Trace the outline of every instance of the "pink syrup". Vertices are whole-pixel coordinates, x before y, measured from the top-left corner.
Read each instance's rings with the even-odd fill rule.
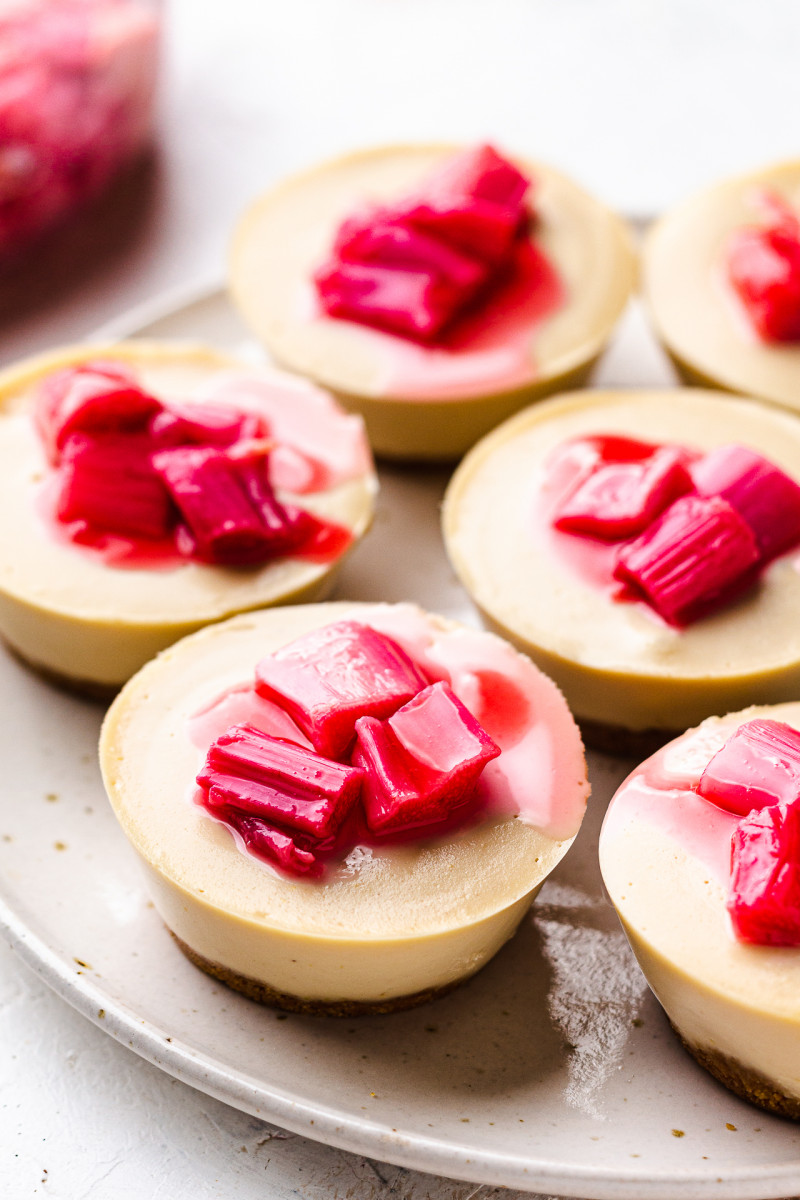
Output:
[[[727,892],[730,876],[731,838],[741,818],[710,803],[693,790],[713,749],[707,753],[703,726],[662,749],[638,767],[622,784],[612,801],[604,821],[604,835],[621,836],[628,825],[637,821],[653,826],[685,850],[687,854],[703,863],[710,874]],[[682,752],[688,755],[687,768],[675,770],[675,764]],[[693,762],[692,747],[696,741],[702,765]],[[730,732],[730,728],[723,730],[714,749],[721,745]]]

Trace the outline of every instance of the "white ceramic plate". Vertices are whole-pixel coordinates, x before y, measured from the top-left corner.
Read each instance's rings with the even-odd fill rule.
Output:
[[[253,1004],[195,970],[177,950],[145,897],[136,863],[106,804],[95,761],[101,708],[56,692],[0,652],[0,759],[4,784],[0,792],[0,917],[20,954],[60,995],[109,1033],[170,1074],[230,1104],[321,1141],[423,1171],[533,1191],[603,1200],[766,1200],[796,1191],[800,1180],[800,1129],[739,1102],[710,1079],[679,1047],[643,981],[602,889],[594,850],[606,801],[631,764],[590,755],[594,793],[589,816],[573,851],[551,878],[517,937],[472,982],[434,1004],[409,1013],[354,1021],[289,1017]],[[439,535],[438,508],[447,475],[442,471],[390,468],[382,471],[383,488],[376,528],[346,567],[338,595],[355,599],[416,600],[427,607],[474,623],[473,609],[446,564]],[[227,347],[256,354],[222,294],[212,291],[142,310],[103,332],[205,337]],[[601,383],[662,383],[670,374],[634,311],[600,371]]]

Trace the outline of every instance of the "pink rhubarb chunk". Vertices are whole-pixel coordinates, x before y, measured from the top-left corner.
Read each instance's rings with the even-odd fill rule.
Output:
[[[410,223],[463,251],[495,266],[501,264],[528,216],[523,201],[531,183],[521,172],[489,146],[485,145],[468,149],[448,161],[424,182],[419,194],[400,209],[404,217]]]
[[[764,560],[768,560],[785,551],[800,541],[800,486],[773,463],[746,447],[734,444],[717,448],[694,463],[691,468],[692,480],[698,493],[705,496],[720,495],[740,514],[753,531]]]
[[[612,540],[630,538],[641,532],[678,497],[692,489],[692,483],[685,465],[686,455],[680,449],[666,446],[656,449],[650,457],[637,461],[600,462],[589,475],[580,479],[576,487],[562,502],[555,516],[554,523],[557,529]]]
[[[355,621],[341,621],[311,632],[261,660],[256,667],[256,688],[259,693],[284,708],[309,739],[319,754],[341,760],[354,739],[356,721],[360,716],[388,717],[425,687],[428,680],[398,643],[389,637]]]
[[[313,275],[321,307],[330,316],[360,322],[427,344],[439,340],[487,287],[503,280],[512,264],[515,247],[528,219],[523,200],[530,181],[486,145],[456,156],[422,184],[419,193],[391,206],[382,206],[346,219],[338,230],[331,259]]]
[[[365,716],[356,721],[357,742],[352,761],[364,771],[363,801],[368,827],[375,833],[412,829],[441,822],[469,798],[485,765],[500,754],[500,749],[445,683],[438,682],[426,688],[385,721]]]
[[[290,741],[274,737],[248,725],[238,725],[230,728],[210,746],[204,766],[196,781],[208,790],[210,807],[225,806],[260,817],[266,821],[323,839],[335,832],[352,808],[361,791],[362,773],[359,769],[326,759],[306,748]]]
[[[231,450],[230,455],[240,484],[261,518],[272,555],[280,556],[289,554],[303,545],[311,538],[318,523],[317,519],[304,509],[292,504],[282,504],[278,499],[269,481],[269,457],[272,443],[252,441]]]
[[[730,282],[741,300],[755,329],[763,340],[777,342],[791,342],[800,340],[800,229],[783,222],[766,228],[749,227],[739,230],[730,241],[727,254],[727,265]]]
[[[251,502],[239,478],[235,464],[223,452],[207,447],[183,447],[159,452],[153,456],[153,463],[185,521],[196,548],[196,556],[206,562],[233,565],[245,565],[264,561],[270,554],[270,538],[259,513]]]
[[[779,803],[790,803],[800,798],[800,732],[787,724],[769,719],[755,719],[740,726],[713,757],[705,769],[698,784],[699,794],[722,809],[744,816],[752,810]]]
[[[64,447],[60,487],[56,510],[58,519],[63,522],[84,521],[92,528],[131,537],[155,540],[167,537],[173,522],[174,512],[168,491],[152,466],[148,439],[140,434],[118,434],[92,438],[84,435],[72,436]]]
[[[312,851],[299,844],[292,834],[275,828],[257,816],[218,805],[214,787],[209,798],[214,813],[238,834],[248,851],[272,863],[290,875],[314,877],[321,875],[323,865]]]
[[[162,410],[161,402],[140,388],[132,372],[123,363],[96,361],[57,370],[44,378],[40,384],[34,411],[34,422],[46,448],[49,461],[53,464],[59,463],[61,451],[69,437],[76,433],[100,433],[142,430],[152,416]]]
[[[473,293],[488,279],[489,271],[485,265],[396,218],[388,210],[383,216],[379,210],[346,221],[340,229],[335,246],[335,253],[341,261],[424,271],[441,278],[465,294]]]
[[[677,500],[634,541],[621,548],[614,573],[615,578],[633,587],[668,622],[680,624],[729,601],[751,578],[760,556],[755,536],[739,514],[723,498],[688,495]]]
[[[171,404],[153,418],[150,424],[150,431],[155,443],[161,448],[190,444],[223,448],[228,447],[241,440],[264,437],[267,431],[265,422],[256,414],[243,412],[229,406],[206,403],[198,404]]]
[[[800,804],[773,805],[751,813],[740,822],[732,836],[731,857],[731,882],[727,905],[735,934],[742,941],[768,946],[800,946]]]
[[[463,303],[463,294],[451,281],[431,271],[418,269],[400,269],[368,263],[334,262],[315,273],[315,282],[323,308],[328,315],[369,324],[422,341],[434,340],[453,319]]]

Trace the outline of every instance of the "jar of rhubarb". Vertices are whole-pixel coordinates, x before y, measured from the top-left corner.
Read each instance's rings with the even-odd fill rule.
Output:
[[[13,256],[101,192],[118,171],[142,150],[151,134],[160,27],[159,0],[0,0],[0,260]]]

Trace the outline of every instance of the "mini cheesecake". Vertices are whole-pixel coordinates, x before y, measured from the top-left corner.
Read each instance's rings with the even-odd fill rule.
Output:
[[[763,324],[757,312],[755,321],[732,281],[740,271],[731,256],[742,252],[741,237],[787,224],[800,201],[800,161],[789,161],[719,183],[682,202],[657,222],[648,234],[642,249],[642,286],[653,327],[686,382],[748,394],[796,410],[800,408],[800,355],[797,265],[756,245],[749,269],[753,276],[751,284],[763,293],[759,300],[784,307],[785,296],[772,290],[776,282],[796,293],[791,299],[795,312],[794,334],[786,321]],[[790,240],[799,246],[796,229]]]
[[[369,527],[377,484],[360,420],[342,412],[330,397],[303,380],[242,364],[198,344],[141,342],[109,346],[74,347],[21,363],[0,374],[0,633],[13,652],[46,676],[91,694],[110,695],[152,656],[185,634],[244,610],[321,597],[329,593],[344,553]],[[178,403],[183,413],[193,405],[212,404],[215,409],[242,406],[264,416],[289,489],[277,487],[282,500],[294,503],[341,531],[341,553],[314,557],[288,553],[256,564],[226,565],[146,553],[126,563],[113,563],[108,555],[71,538],[54,514],[53,486],[60,486],[33,416],[44,386],[60,372],[97,360],[133,372],[143,388],[161,401]],[[134,484],[123,469],[112,482],[113,498],[132,496]]]
[[[389,332],[323,314],[315,294],[314,277],[329,256],[343,222],[370,205],[395,205],[419,189],[459,153],[458,146],[424,145],[375,148],[328,162],[288,180],[258,199],[241,220],[233,240],[230,275],[231,292],[245,319],[279,363],[332,390],[343,404],[364,417],[372,446],[378,454],[396,458],[443,459],[458,457],[489,429],[527,403],[584,381],[619,317],[634,284],[635,262],[628,231],[619,219],[570,180],[544,164],[515,160],[515,165],[531,182],[529,243],[537,257],[538,290],[506,296],[497,307],[478,304],[462,336],[425,346]]]
[[[458,576],[489,624],[530,656],[559,685],[590,742],[612,752],[640,754],[715,712],[731,711],[751,702],[768,703],[790,699],[800,692],[800,630],[796,618],[800,599],[795,540],[752,576],[745,575],[720,605],[690,621],[670,622],[631,595],[615,597],[614,569],[622,543],[568,533],[554,528],[554,505],[559,486],[557,460],[564,448],[599,439],[676,447],[695,461],[731,442],[779,467],[782,484],[797,499],[800,476],[800,426],[795,417],[745,399],[688,389],[679,391],[580,392],[534,406],[505,423],[474,448],[455,473],[444,501],[443,524],[447,552]],[[784,500],[768,504],[782,533]],[[705,549],[696,556],[704,566]]]
[[[612,799],[601,833],[599,851],[603,879],[641,967],[674,1028],[694,1057],[725,1085],[745,1099],[784,1116],[800,1119],[800,955],[796,927],[788,938],[775,902],[763,889],[764,879],[758,880],[760,904],[768,903],[766,917],[758,912],[740,881],[732,903],[731,862],[737,827],[752,828],[760,813],[741,814],[751,803],[757,810],[768,800],[752,796],[733,814],[700,794],[715,759],[734,733],[750,723],[777,722],[800,729],[800,703],[747,709],[721,718],[710,718],[660,750],[630,775]],[[754,935],[752,917],[759,916],[758,941],[743,940]],[[742,923],[742,904],[749,902],[748,922]],[[749,772],[747,784],[757,784],[758,770]],[[797,913],[794,902],[790,916],[796,925]],[[758,857],[750,842],[752,862]]]
[[[496,637],[424,613],[414,606],[339,603],[290,607],[243,615],[182,640],[158,657],[127,684],[110,709],[101,735],[100,758],[107,791],[122,829],[141,858],[154,904],[183,951],[201,968],[256,1000],[297,1011],[342,1014],[387,1011],[416,1004],[449,989],[481,968],[515,930],[542,883],[568,849],[580,825],[588,792],[581,737],[556,686],[526,659]],[[283,663],[296,643],[344,622],[392,638],[398,655],[441,687],[444,680],[496,746],[475,787],[479,806],[468,819],[449,821],[445,830],[422,826],[389,838],[346,844],[314,879],[287,872],[247,850],[243,840],[198,801],[196,780],[213,742],[231,742],[224,729],[244,717],[267,732],[265,701],[253,697],[254,672],[269,677],[265,664]],[[276,731],[303,742],[284,713]],[[436,722],[421,739],[430,746],[443,740]]]

